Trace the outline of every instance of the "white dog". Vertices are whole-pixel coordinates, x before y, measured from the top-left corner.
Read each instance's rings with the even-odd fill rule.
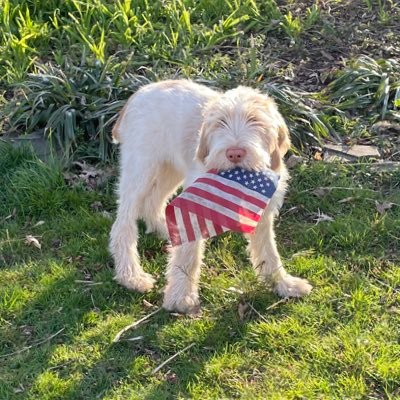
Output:
[[[275,291],[281,296],[299,297],[309,293],[312,287],[307,281],[290,275],[284,269],[276,246],[273,228],[273,220],[282,204],[287,185],[288,173],[282,160],[290,145],[287,127],[273,100],[251,88],[241,87],[221,93],[187,80],[156,82],[143,87],[132,96],[122,110],[113,130],[113,138],[120,143],[120,162],[119,203],[117,217],[111,231],[110,248],[115,260],[116,280],[127,288],[143,292],[149,291],[153,287],[155,279],[141,268],[137,249],[138,235],[136,220],[143,217],[149,231],[155,231],[166,237],[165,208],[168,200],[180,185],[188,186],[200,175],[212,168],[223,170],[239,166],[246,169],[259,170],[271,168],[280,174],[279,185],[253,235],[248,235],[251,262],[262,280],[272,282]],[[172,248],[169,257],[163,307],[167,309],[185,313],[195,312],[199,306],[198,286],[205,241],[197,241]]]

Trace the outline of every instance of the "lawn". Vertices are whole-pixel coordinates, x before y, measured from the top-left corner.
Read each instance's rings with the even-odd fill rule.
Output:
[[[377,144],[384,161],[399,162],[400,102],[400,7],[396,1],[348,0],[303,1],[245,0],[224,1],[200,0],[153,1],[0,0],[0,399],[89,399],[400,399],[400,168],[382,168],[371,162],[329,163],[321,159],[320,140],[325,139],[353,144]],[[128,291],[113,280],[113,263],[108,250],[108,236],[116,211],[117,149],[110,141],[110,128],[126,98],[142,84],[166,78],[190,78],[220,90],[243,84],[258,88],[275,98],[292,132],[293,153],[302,155],[304,160],[291,171],[290,189],[276,227],[278,248],[289,272],[307,279],[315,286],[309,298],[282,300],[257,281],[246,255],[244,238],[230,233],[209,241],[201,277],[202,315],[190,318],[160,310],[167,252],[166,242],[147,234],[142,223],[139,248],[144,268],[158,278],[156,290],[144,295]],[[47,138],[57,156],[41,162],[29,147],[14,148],[4,142],[27,133]],[[123,328],[143,318],[144,322],[124,332],[118,342],[113,339]]]
[[[113,343],[113,338],[125,326],[153,312],[161,304],[164,266],[166,261],[165,243],[152,236],[141,235],[140,251],[146,269],[158,277],[157,290],[145,295],[130,292],[114,282],[111,260],[107,250],[107,239],[115,207],[114,178],[102,179],[95,191],[82,177],[66,181],[59,167],[45,165],[26,151],[16,151],[2,146],[0,160],[1,192],[0,277],[1,284],[0,303],[0,399],[167,399],[172,398],[215,399],[228,398],[258,399],[333,398],[365,399],[398,398],[400,383],[400,255],[398,246],[400,235],[400,172],[378,172],[369,165],[359,164],[348,166],[311,161],[295,168],[286,202],[276,226],[279,246],[288,270],[311,281],[315,288],[308,298],[277,303],[280,299],[257,282],[245,252],[244,239],[229,233],[209,242],[201,280],[202,315],[195,318],[172,315],[161,311],[136,328],[125,333],[119,342]],[[192,347],[154,374],[152,369],[193,342]],[[25,238],[30,234],[42,245],[40,249]],[[378,206],[396,203],[384,211]]]

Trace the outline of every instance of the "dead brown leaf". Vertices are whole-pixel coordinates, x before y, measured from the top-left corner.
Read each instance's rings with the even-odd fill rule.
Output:
[[[331,189],[326,187],[321,187],[314,189],[312,192],[314,195],[320,198],[324,197],[331,192]]]
[[[317,211],[319,212],[315,215],[314,220],[315,222],[316,220],[316,225],[321,222],[330,222],[334,221],[334,218],[326,214],[320,212],[320,210]]]
[[[377,201],[375,201],[376,208],[378,212],[382,215],[387,211],[385,210],[391,209],[394,204],[395,203],[386,202],[380,203]]]
[[[27,235],[25,238],[25,243],[28,243],[26,244],[31,245],[39,249],[41,249],[41,245],[38,239],[35,237],[31,235]]]
[[[317,151],[318,152],[315,152],[314,156],[314,160],[318,161],[322,161],[323,159],[322,153]]]
[[[355,198],[352,197],[346,197],[346,198],[339,200],[338,203],[341,204],[345,203],[350,202]]]
[[[243,321],[245,317],[247,311],[249,307],[247,303],[239,303],[238,308],[238,312],[240,321]]]
[[[39,221],[34,225],[33,224],[33,228],[40,226],[46,223],[44,222],[46,221],[41,220]]]

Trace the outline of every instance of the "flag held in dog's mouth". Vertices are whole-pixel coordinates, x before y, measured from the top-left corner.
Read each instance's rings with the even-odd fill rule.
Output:
[[[279,176],[271,170],[262,172],[250,171],[239,168],[224,171],[211,170],[196,180],[192,185],[187,188],[166,207],[166,218],[169,237],[172,245],[174,246],[215,236],[227,231],[232,231],[244,233],[253,233],[278,185]]]

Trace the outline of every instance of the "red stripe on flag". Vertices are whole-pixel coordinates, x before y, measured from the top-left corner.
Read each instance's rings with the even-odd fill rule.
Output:
[[[172,245],[174,246],[179,245],[182,243],[175,215],[175,210],[173,206],[169,204],[166,208],[166,214],[167,226]]]
[[[210,235],[206,225],[205,219],[201,216],[197,215],[197,219],[200,230],[203,238],[207,238],[211,236]]]
[[[200,238],[196,238],[193,228],[188,209],[184,209],[180,208],[181,210],[183,222],[186,230],[187,237],[189,242],[195,240]]]
[[[190,200],[178,197],[173,200],[173,204],[178,207],[186,209],[188,212],[192,212],[198,215],[199,214],[212,221],[218,221],[218,224],[226,227],[231,230],[239,232],[250,233],[254,233],[255,227],[241,223],[227,216],[209,208],[198,204]],[[217,227],[214,222],[215,227]]]
[[[219,225],[215,223],[213,223],[214,228],[216,233],[216,235],[220,235],[220,234],[224,233],[224,231],[221,225]]]
[[[221,190],[240,198],[245,200],[261,208],[265,207],[266,203],[252,196],[246,194],[237,189],[234,188],[226,185],[216,180],[209,178],[200,178],[196,180],[196,182],[200,182],[208,184],[208,185],[216,187]]]
[[[185,192],[194,194],[200,197],[211,201],[233,211],[234,212],[250,219],[254,220],[258,222],[260,218],[260,215],[253,212],[239,205],[228,200],[199,188],[194,187],[190,187],[185,190]]]

